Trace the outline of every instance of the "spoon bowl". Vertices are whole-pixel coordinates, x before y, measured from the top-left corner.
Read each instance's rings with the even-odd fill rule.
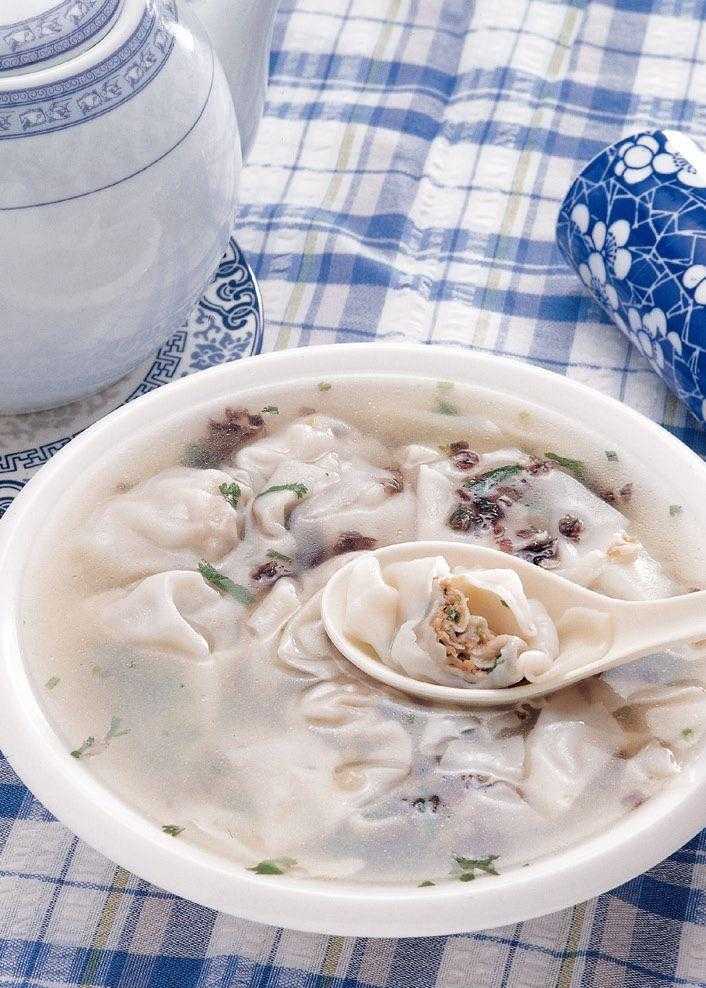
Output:
[[[545,569],[498,550],[463,542],[421,541],[386,546],[371,553],[382,566],[443,555],[451,567],[512,570],[520,577],[526,596],[542,603],[559,632],[560,652],[549,670],[533,682],[500,688],[443,685],[413,678],[390,667],[365,643],[351,638],[345,632],[348,578],[360,555],[335,573],[324,589],[321,606],[324,626],[331,641],[345,657],[367,675],[391,687],[426,700],[471,706],[501,706],[547,695],[608,670],[650,654],[662,646],[706,638],[706,590],[662,600],[630,601],[615,599],[573,583]]]

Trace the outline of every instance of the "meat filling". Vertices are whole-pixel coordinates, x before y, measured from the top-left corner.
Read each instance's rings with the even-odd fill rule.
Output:
[[[518,645],[520,650],[528,648],[526,643],[518,637],[506,634],[496,634],[483,616],[473,614],[466,594],[448,579],[441,579],[438,584],[443,598],[430,617],[430,624],[438,641],[445,649],[448,665],[469,674],[488,672],[495,668],[502,655],[503,650],[509,645]]]

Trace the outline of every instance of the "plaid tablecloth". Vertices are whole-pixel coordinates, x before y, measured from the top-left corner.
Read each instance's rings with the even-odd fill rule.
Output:
[[[702,0],[319,0],[284,0],[277,27],[268,108],[244,180],[237,235],[260,277],[267,317],[264,349],[342,341],[404,338],[429,343],[449,342],[519,357],[582,380],[655,418],[698,451],[706,452],[706,437],[589,300],[560,258],[554,242],[555,213],[573,175],[601,146],[643,126],[678,126],[706,140],[706,2]],[[433,986],[448,988],[526,988],[700,986],[706,982],[706,832],[652,871],[596,900],[526,923],[468,936],[394,941],[304,935],[246,923],[177,899],[125,872],[80,843],[41,807],[0,760],[0,986],[151,988]]]

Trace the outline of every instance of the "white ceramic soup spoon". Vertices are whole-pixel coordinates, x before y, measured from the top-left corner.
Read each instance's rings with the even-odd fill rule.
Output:
[[[394,688],[424,699],[474,706],[500,706],[548,694],[651,653],[663,646],[706,639],[706,590],[662,600],[630,601],[614,599],[577,585],[529,562],[493,549],[458,542],[428,541],[392,545],[372,552],[382,568],[394,563],[443,556],[451,567],[462,567],[467,570],[511,570],[519,575],[527,598],[541,601],[558,630],[559,653],[549,670],[530,683],[500,688],[442,685],[412,678],[386,665],[366,643],[351,638],[345,631],[348,582],[352,569],[360,556],[336,572],[325,587],[322,598],[323,623],[332,642],[351,662],[368,675]]]

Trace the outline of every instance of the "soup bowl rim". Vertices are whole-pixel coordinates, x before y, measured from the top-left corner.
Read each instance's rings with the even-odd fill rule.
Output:
[[[504,357],[448,346],[379,342],[329,345],[281,351],[218,366],[169,384],[113,412],[86,430],[52,458],[22,490],[0,525],[0,569],[4,593],[0,597],[0,694],[5,698],[0,727],[0,746],[15,771],[47,809],[90,845],[131,872],[177,895],[246,919],[311,932],[357,936],[392,937],[437,935],[466,932],[511,924],[573,905],[618,886],[665,859],[706,825],[706,753],[702,749],[689,766],[661,792],[601,832],[539,860],[469,883],[449,882],[426,888],[257,875],[235,862],[167,834],[98,781],[69,753],[52,725],[30,673],[21,633],[23,579],[39,524],[94,459],[162,419],[181,414],[188,405],[232,397],[233,391],[323,376],[381,374],[482,384],[587,423],[612,439],[612,444],[659,466],[673,481],[680,500],[706,524],[706,503],[700,507],[698,489],[706,480],[706,466],[694,452],[647,418],[595,390],[560,375]]]

